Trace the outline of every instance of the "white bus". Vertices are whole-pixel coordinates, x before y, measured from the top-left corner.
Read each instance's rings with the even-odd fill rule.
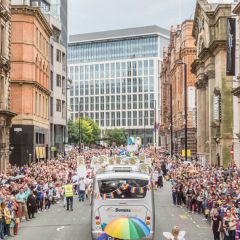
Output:
[[[150,235],[145,239],[154,239],[155,223],[155,214],[153,190],[151,183],[151,178],[149,174],[138,172],[134,166],[116,166],[110,167],[101,173],[96,174],[94,182],[94,190],[91,215],[92,223],[92,239],[97,239],[103,232],[105,226],[112,221],[121,217],[135,217],[141,219],[147,225],[150,230]]]

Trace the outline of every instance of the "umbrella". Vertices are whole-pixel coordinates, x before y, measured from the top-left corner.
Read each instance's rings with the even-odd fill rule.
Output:
[[[107,225],[104,231],[106,234],[114,238],[126,240],[124,239],[139,239],[147,237],[150,233],[150,230],[145,223],[141,220],[137,218],[133,217],[129,218],[125,217],[122,217],[111,222]]]
[[[103,233],[99,238],[98,236],[97,240],[113,240],[113,238],[112,238],[108,235],[105,233]]]

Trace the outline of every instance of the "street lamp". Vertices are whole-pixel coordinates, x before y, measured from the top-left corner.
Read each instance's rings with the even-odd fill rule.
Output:
[[[156,147],[157,143],[157,111],[156,100],[152,100],[154,101],[154,123],[155,121],[154,126],[154,133],[155,131],[154,140],[155,151],[156,153],[156,149],[157,145]]]
[[[79,152],[81,152],[81,148],[82,138],[82,133],[81,118],[81,111],[80,100],[79,103]]]
[[[185,66],[184,67],[184,114],[185,112],[184,116],[184,120],[185,136],[185,161],[187,161],[187,156],[188,158],[187,154],[188,146],[188,135],[187,137],[188,130],[187,132],[188,124],[188,114],[187,110],[188,112],[187,105],[187,64],[185,63],[181,60],[180,60],[175,63],[178,64]]]

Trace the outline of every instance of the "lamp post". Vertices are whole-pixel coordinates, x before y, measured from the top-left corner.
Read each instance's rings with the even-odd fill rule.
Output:
[[[154,116],[155,124],[154,128],[155,132],[154,140],[155,152],[156,154],[157,142],[157,105],[156,107],[157,103],[156,105],[156,100],[154,100]]]
[[[177,61],[176,64],[179,64],[184,66],[184,121],[185,137],[185,161],[187,161],[187,156],[188,158],[187,154],[188,146],[188,135],[187,137],[188,129],[187,131],[188,125],[188,117],[187,100],[187,64],[180,60],[181,61]]]
[[[82,136],[81,132],[82,128],[81,130],[81,110],[80,101],[79,103],[79,152],[81,152],[81,147],[82,137],[81,134]]]

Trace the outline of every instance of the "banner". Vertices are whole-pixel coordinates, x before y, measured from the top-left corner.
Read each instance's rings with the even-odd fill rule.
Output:
[[[226,74],[229,76],[234,76],[235,74],[235,60],[236,56],[235,52],[236,44],[236,19],[234,18],[228,17],[227,20],[227,61]]]

